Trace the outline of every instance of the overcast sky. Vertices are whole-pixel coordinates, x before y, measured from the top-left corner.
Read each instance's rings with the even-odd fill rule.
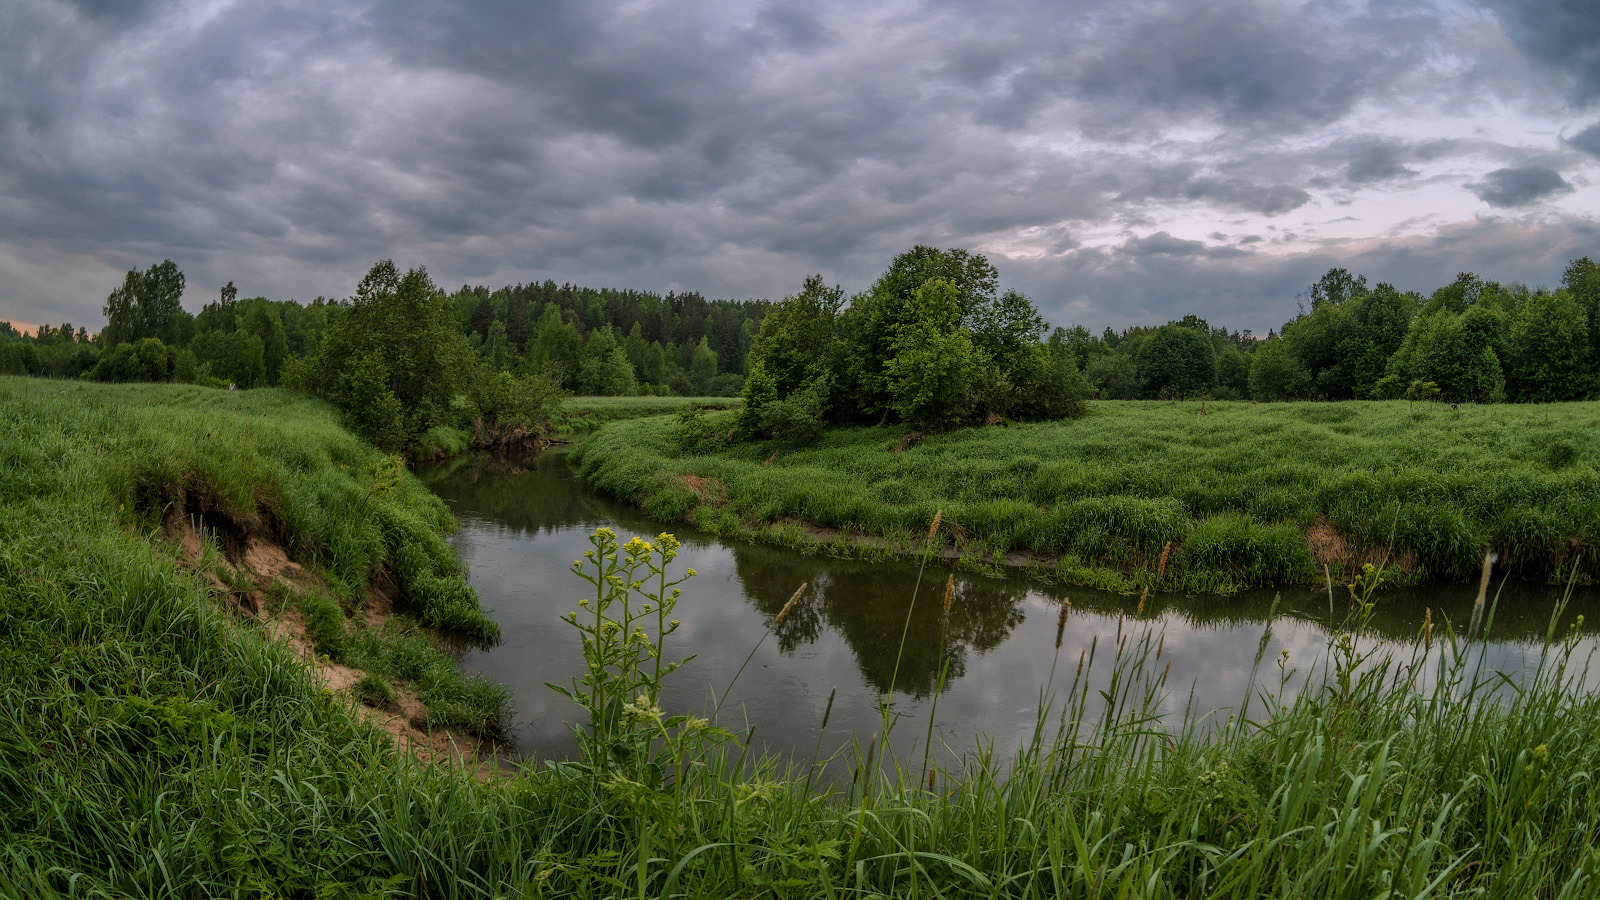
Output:
[[[378,258],[427,267],[443,287],[539,280],[779,299],[814,271],[857,291],[915,243],[981,251],[1056,324],[1120,327],[1198,313],[1218,324],[1264,332],[1294,316],[1296,294],[1333,264],[1425,293],[1469,269],[1492,279],[1554,286],[1569,258],[1600,254],[1600,19],[1591,0],[1284,2],[1273,0],[1050,0],[803,3],[255,0],[0,0],[0,319],[103,325],[102,303],[127,269],[173,258],[189,278],[185,306],[196,311],[232,279],[244,297],[345,297]]]

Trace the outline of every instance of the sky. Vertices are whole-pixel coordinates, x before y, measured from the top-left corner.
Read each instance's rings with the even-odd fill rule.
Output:
[[[1467,270],[1491,279],[1554,287],[1571,258],[1600,255],[1600,19],[1591,0],[1399,0],[1297,3],[1274,0],[851,0],[843,3],[355,0],[0,0],[0,320],[102,326],[104,300],[127,270],[172,258],[188,277],[184,305],[195,312],[231,280],[243,297],[347,297],[376,260],[426,267],[443,288],[541,281],[779,300],[815,272],[853,292],[867,287],[896,254],[920,243],[979,251],[1054,324],[1121,328],[1199,314],[1217,325],[1263,333],[1294,317],[1297,295],[1333,265],[1427,294]]]

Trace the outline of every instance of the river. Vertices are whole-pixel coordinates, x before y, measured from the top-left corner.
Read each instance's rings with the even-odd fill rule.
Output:
[[[761,748],[804,760],[815,750],[829,697],[836,694],[821,742],[825,754],[857,734],[863,742],[881,723],[880,697],[891,689],[896,753],[918,752],[933,714],[936,751],[947,761],[987,741],[1004,754],[1034,734],[1042,696],[1062,693],[1093,644],[1102,673],[1121,635],[1158,644],[1169,673],[1157,706],[1176,728],[1187,709],[1197,716],[1223,716],[1240,706],[1275,598],[1271,591],[1224,597],[1151,596],[1139,611],[1139,598],[1041,583],[1036,579],[955,573],[955,596],[947,619],[941,605],[950,565],[934,560],[920,574],[917,565],[837,559],[709,536],[682,526],[667,528],[587,490],[560,451],[519,462],[484,456],[459,457],[418,474],[449,506],[461,526],[451,540],[467,566],[469,580],[505,631],[501,645],[464,655],[462,667],[513,688],[517,715],[513,739],[520,753],[535,758],[568,758],[576,747],[566,724],[581,712],[546,683],[568,684],[583,666],[576,630],[560,619],[591,589],[570,572],[597,527],[610,526],[622,539],[672,530],[683,544],[674,571],[695,568],[676,612],[683,625],[669,641],[668,657],[695,656],[664,689],[663,708],[704,714],[725,694],[720,721]],[[1331,603],[1328,590],[1283,590],[1254,688],[1292,693],[1326,659],[1330,636],[1345,619],[1349,592],[1335,583]],[[1499,598],[1485,668],[1516,674],[1536,665],[1560,589],[1496,579]],[[1466,627],[1476,585],[1379,591],[1376,611],[1360,645],[1410,657],[1425,614]],[[1562,611],[1560,629],[1582,616],[1595,624],[1600,597],[1583,591]],[[797,608],[769,635],[772,620],[801,585],[808,585]],[[1579,656],[1595,649],[1593,629],[1584,629]],[[1061,599],[1070,598],[1070,616],[1058,633]],[[937,689],[941,666],[949,673],[942,692]]]

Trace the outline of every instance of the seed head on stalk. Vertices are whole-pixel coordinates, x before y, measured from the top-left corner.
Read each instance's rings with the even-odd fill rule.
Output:
[[[775,618],[773,624],[774,627],[778,626],[783,620],[797,605],[803,594],[808,587],[808,583],[802,583],[783,607]]]

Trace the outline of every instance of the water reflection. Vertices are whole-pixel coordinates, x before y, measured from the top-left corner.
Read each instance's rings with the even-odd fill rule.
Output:
[[[996,580],[957,580],[948,615],[944,610],[944,570],[924,571],[920,584],[907,582],[905,567],[832,560],[817,569],[795,609],[773,628],[780,649],[786,653],[817,642],[827,628],[836,631],[853,653],[863,678],[875,691],[897,690],[921,701],[933,692],[942,662],[948,660],[951,680],[966,675],[968,655],[985,653],[999,646],[1024,619],[1025,586]],[[732,548],[736,576],[748,602],[771,622],[794,594],[795,553],[742,545]]]
[[[1171,667],[1168,694],[1158,698],[1159,711],[1181,715],[1186,707],[1231,709],[1240,703],[1274,598],[1272,591],[1225,598],[1152,596],[1138,609],[1138,599],[1011,578],[954,576],[955,595],[947,617],[942,602],[949,569],[936,562],[919,574],[916,566],[837,560],[711,538],[680,528],[680,563],[702,573],[685,586],[675,653],[696,658],[669,682],[663,704],[671,709],[704,711],[724,699],[724,722],[738,728],[755,727],[757,744],[803,756],[810,754],[830,691],[838,689],[825,748],[878,727],[878,696],[892,687],[895,712],[902,718],[892,742],[901,753],[923,739],[941,664],[948,659],[951,674],[938,701],[936,736],[958,754],[986,734],[1001,751],[1032,734],[1041,695],[1056,668],[1069,680],[1079,657],[1097,643],[1103,655],[1125,633],[1133,643],[1149,632]],[[576,709],[544,685],[567,682],[583,666],[575,637],[559,619],[584,593],[568,567],[584,552],[592,529],[607,524],[623,536],[658,533],[662,526],[586,491],[559,453],[519,460],[462,457],[420,475],[452,507],[462,527],[452,541],[468,564],[470,579],[505,630],[503,645],[465,657],[464,667],[513,687],[522,727],[517,735],[521,750],[543,756],[568,755],[574,747],[564,724]],[[1345,620],[1349,594],[1337,583],[1331,592],[1297,589],[1281,593],[1266,652],[1269,661],[1289,651],[1287,694],[1324,659],[1330,630]],[[1489,668],[1515,672],[1536,662],[1558,590],[1512,582],[1503,587],[1486,658]],[[1408,655],[1426,608],[1435,622],[1468,620],[1473,588],[1446,586],[1382,594],[1365,641]],[[1560,628],[1581,613],[1594,623],[1600,604],[1583,594],[1565,611]],[[767,637],[767,629],[800,585],[808,585],[797,606]],[[1058,651],[1056,626],[1062,597],[1071,596],[1072,612]],[[1260,678],[1275,685],[1279,673],[1266,670]]]

